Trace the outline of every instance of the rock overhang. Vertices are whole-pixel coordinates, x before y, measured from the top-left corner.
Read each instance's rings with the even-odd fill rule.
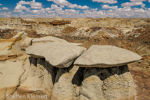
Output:
[[[115,46],[105,45],[92,45],[89,49],[80,56],[74,63],[74,64],[79,66],[82,67],[96,67],[105,68],[117,66],[121,66],[126,65],[133,62],[140,60],[142,57],[135,53],[125,49],[120,48]]]

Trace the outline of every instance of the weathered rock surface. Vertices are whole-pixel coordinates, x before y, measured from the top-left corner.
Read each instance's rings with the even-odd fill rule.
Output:
[[[19,41],[17,46],[12,49],[13,50],[19,51],[21,47],[26,48],[27,53],[20,56],[16,53],[13,55],[6,55],[0,56],[0,100],[10,100],[9,95],[15,96],[19,94],[20,95],[27,95],[31,94],[35,96],[39,95],[43,95],[48,96],[43,100],[134,100],[135,98],[134,83],[131,75],[126,64],[133,61],[137,61],[141,57],[129,51],[112,46],[92,46],[87,52],[83,53],[86,49],[84,47],[78,46],[81,43],[70,43],[64,40],[53,37],[44,37],[46,38],[32,39],[29,38]],[[78,61],[79,58],[81,66],[77,66],[72,63]],[[123,53],[127,53],[133,57],[127,61],[128,55]],[[89,61],[93,68],[85,68],[90,66],[89,63],[84,63]],[[41,98],[39,99],[35,98],[35,100],[41,100]],[[81,64],[82,60],[84,64]],[[17,97],[15,100],[19,100]],[[100,68],[96,68],[100,66]],[[101,66],[106,65],[108,66]]]
[[[23,67],[25,71],[25,72],[22,76],[20,80],[21,82],[19,87],[18,88],[19,91],[33,92],[34,91],[41,91],[46,94],[47,94],[48,98],[50,98],[52,93],[53,83],[54,77],[54,73],[53,66],[52,66],[43,59],[32,58],[32,57],[28,59],[26,59],[25,64]]]
[[[73,83],[72,85],[72,81],[75,75],[79,68],[78,66],[74,66],[69,68],[63,69],[59,69],[57,72],[57,73],[54,85],[52,96],[51,100],[75,100],[75,89]]]
[[[38,38],[34,38],[32,41],[33,45],[35,43],[40,43],[53,42],[58,42],[67,43],[67,41],[65,40],[54,37],[50,36],[46,36],[48,37]]]
[[[23,66],[23,62],[22,61],[12,62],[14,61],[10,61],[6,60],[8,61],[1,61],[0,64],[0,100],[4,100],[8,97],[5,96],[10,95],[12,95],[16,90],[20,83],[20,80],[19,80],[21,76],[24,72],[24,70],[22,66]]]
[[[54,42],[52,43],[41,43],[35,44],[27,48],[26,49],[26,53],[32,55],[36,56],[37,57],[42,57],[46,59],[50,64],[56,67],[62,68],[67,67],[69,67],[77,57],[79,57],[86,49],[83,47],[78,46],[67,43],[64,43]]]
[[[0,48],[1,46],[0,51],[0,55],[8,55],[21,54],[25,52],[23,51],[22,51],[20,46],[22,41],[23,41],[26,36],[27,38],[27,34],[23,32],[21,32],[19,33],[10,39],[1,39],[0,42]]]
[[[137,61],[141,59],[141,55],[140,57],[139,55],[127,50],[113,46],[104,45],[98,46],[100,45],[93,45],[74,62],[75,65],[78,65],[82,67],[99,67],[103,68],[117,66],[125,65],[131,62]]]
[[[25,49],[33,44],[32,43],[33,38],[25,38],[23,42],[21,44],[21,49]]]
[[[121,67],[103,68],[86,68],[86,70],[84,72],[84,79],[81,86],[80,93],[80,100],[134,100],[135,98],[134,83],[131,75],[129,71],[127,66],[119,66]]]

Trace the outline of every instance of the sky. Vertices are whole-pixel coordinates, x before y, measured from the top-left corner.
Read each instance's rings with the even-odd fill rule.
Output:
[[[63,18],[84,18],[82,17],[98,18],[110,17],[115,18],[113,17],[120,18],[145,18],[150,17],[150,0],[0,0],[0,17],[16,17],[33,18],[31,17],[40,18],[54,18],[58,16],[62,17]]]

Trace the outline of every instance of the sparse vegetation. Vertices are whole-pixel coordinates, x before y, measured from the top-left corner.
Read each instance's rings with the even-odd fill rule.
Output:
[[[65,27],[62,31],[63,34],[69,35],[71,33],[76,32],[77,29],[74,27],[72,27],[68,26],[70,27]]]
[[[4,29],[6,30],[1,29],[0,32],[0,39],[7,39],[12,38],[15,34],[16,36],[16,33],[14,29]]]
[[[93,32],[94,32],[101,29],[101,27],[92,27],[90,28],[92,33]]]
[[[37,34],[37,32],[33,30],[25,30],[25,31],[28,35],[29,37],[34,38],[38,38],[43,37],[43,35]]]
[[[49,23],[52,24],[54,26],[61,25],[70,24],[72,22],[70,21],[66,21],[62,20],[62,21],[55,20]]]

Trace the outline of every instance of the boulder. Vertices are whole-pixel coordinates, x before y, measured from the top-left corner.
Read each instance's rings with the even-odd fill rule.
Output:
[[[80,56],[74,63],[75,65],[79,65],[81,67],[97,67],[104,68],[118,66],[127,65],[129,63],[140,60],[141,59],[141,55],[140,57],[139,55],[128,50],[123,49],[118,47],[106,45],[92,45],[89,49]]]
[[[32,43],[33,38],[25,38],[23,42],[21,44],[21,49],[25,49],[33,44]]]
[[[47,61],[52,65],[56,67],[63,68],[68,67],[73,63],[75,59],[81,55],[86,49],[86,48],[74,45],[73,45],[70,43],[63,43],[57,42],[53,42],[51,43],[38,43],[34,44],[31,46],[27,48],[26,49],[26,53],[35,56],[33,57],[41,58],[45,58],[46,60]]]

